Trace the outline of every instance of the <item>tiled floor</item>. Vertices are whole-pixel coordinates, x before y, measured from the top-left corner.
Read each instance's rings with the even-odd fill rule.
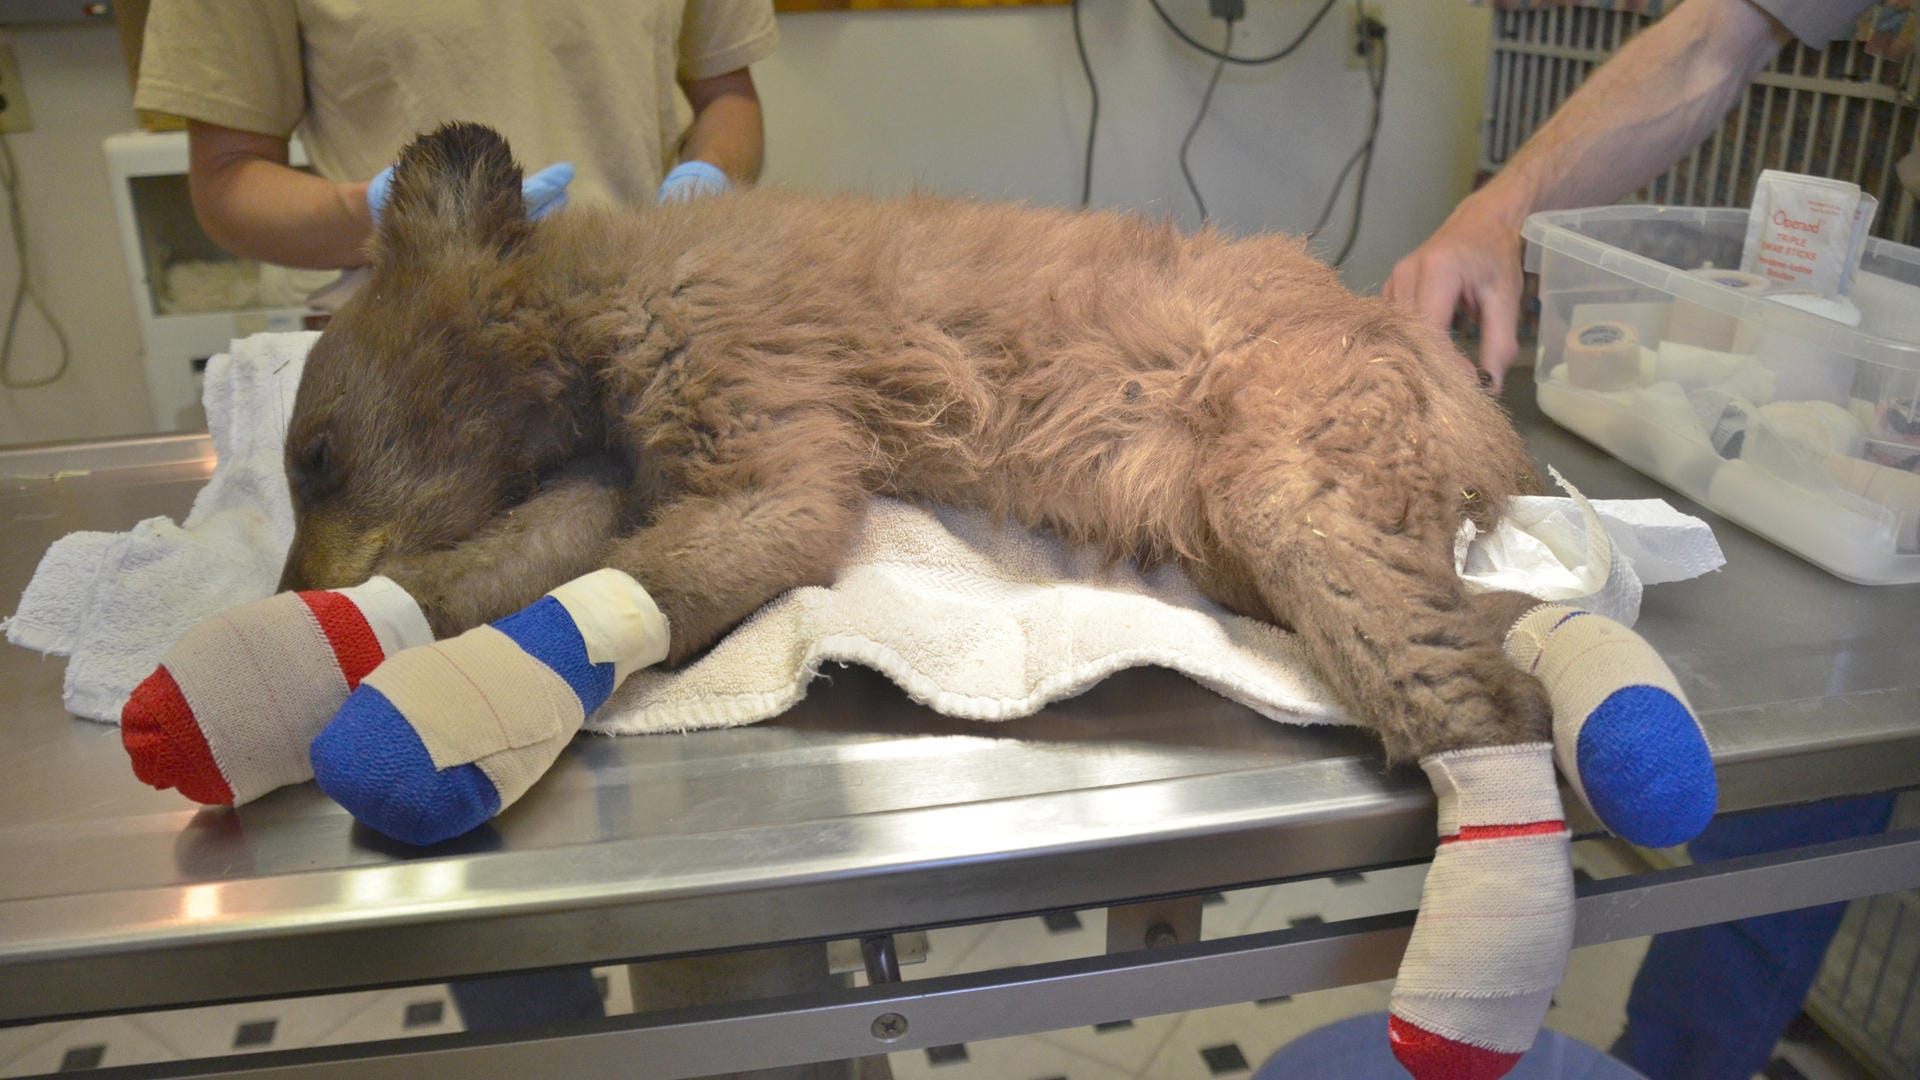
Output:
[[[1121,1018],[1093,1027],[895,1054],[890,1061],[897,1080],[1197,1080],[1249,1076],[1269,1055],[1292,1039],[1333,1021],[1386,1008],[1389,984],[1380,982],[1261,1002],[1155,1017]],[[0,1029],[0,1076],[9,1077],[262,1049],[331,1044],[460,1030],[460,1018],[443,987],[428,986]],[[1342,876],[1208,897],[1204,936],[1213,938],[1408,909],[1417,902],[1424,866]],[[908,979],[1090,955],[1105,948],[1105,911],[1090,911],[931,931],[927,960],[902,971]],[[1610,1045],[1623,1029],[1625,994],[1647,943],[1642,939],[1577,950],[1547,1026],[1599,1048]],[[1869,1074],[1816,1034],[1814,1038],[1783,1041],[1764,1080],[1872,1080]],[[1584,844],[1576,846],[1576,866],[1599,877],[1620,871],[1606,847]],[[627,981],[621,968],[602,970],[609,1013],[631,1011]]]

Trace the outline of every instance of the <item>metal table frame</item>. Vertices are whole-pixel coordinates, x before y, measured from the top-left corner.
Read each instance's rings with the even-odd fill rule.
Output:
[[[193,810],[132,782],[111,731],[61,715],[57,665],[10,647],[0,653],[10,734],[36,769],[1,797],[0,1023],[434,980],[468,974],[736,949],[1118,904],[1419,860],[1433,850],[1432,794],[1416,770],[1384,770],[1369,738],[1350,729],[1273,725],[1164,671],[1125,672],[1082,697],[992,731],[926,714],[877,676],[849,669],[777,722],[689,736],[585,741],[497,827],[424,852],[397,847],[354,825],[307,784],[235,811]],[[107,1075],[472,1075],[484,1071],[623,1073],[644,1059],[650,1076],[689,1076],[998,1037],[1301,992],[1391,975],[1412,922],[1400,915],[802,997],[621,1017],[524,1039],[455,1035],[134,1067]],[[1920,587],[1865,588],[1838,581],[1676,497],[1544,421],[1521,399],[1514,411],[1534,450],[1594,497],[1662,497],[1713,522],[1730,559],[1726,572],[1649,591],[1639,627],[1679,671],[1714,744],[1725,812],[1920,786]],[[1582,885],[1577,943],[1584,945],[1920,885],[1920,831]],[[0,452],[0,610],[8,609],[48,540],[74,528],[123,528],[148,513],[178,514],[208,469],[206,441],[185,437]]]

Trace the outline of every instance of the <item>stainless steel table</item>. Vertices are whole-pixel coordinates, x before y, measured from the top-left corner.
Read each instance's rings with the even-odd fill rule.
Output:
[[[1424,859],[1434,846],[1431,791],[1416,770],[1386,770],[1369,738],[1351,729],[1274,724],[1162,670],[1131,671],[1029,719],[990,725],[945,719],[911,704],[884,679],[860,669],[837,670],[788,715],[753,727],[681,736],[580,739],[521,804],[478,833],[428,850],[402,848],[358,826],[310,785],[281,790],[238,811],[198,808],[133,780],[114,729],[68,716],[59,702],[63,662],[0,646],[0,695],[10,774],[0,789],[0,1023],[429,980],[469,974],[827,939],[1168,896]],[[483,1058],[497,1074],[620,1071],[645,1052],[651,1076],[681,1076],[978,1039],[1291,993],[1391,974],[1411,920],[1402,916],[791,999],[614,1019],[530,1041],[468,1035],[252,1056],[142,1070],[357,1076],[475,1075]],[[1594,498],[1660,497],[1713,522],[1730,564],[1722,573],[1648,590],[1639,627],[1673,664],[1710,733],[1726,812],[1920,785],[1920,588],[1848,585],[1670,493],[1538,417],[1528,385],[1512,405],[1534,451]],[[145,515],[181,516],[213,464],[204,438],[173,437],[0,452],[0,612],[10,611],[45,546],[74,529],[124,529]],[[1920,832],[1584,885],[1580,901],[1580,944],[1920,885]]]

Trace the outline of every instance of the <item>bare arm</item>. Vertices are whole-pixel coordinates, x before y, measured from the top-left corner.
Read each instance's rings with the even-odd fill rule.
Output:
[[[1383,290],[1387,297],[1416,307],[1434,326],[1447,327],[1457,306],[1465,307],[1481,326],[1480,363],[1497,389],[1518,351],[1516,333],[1522,274],[1519,262],[1520,226],[1529,214],[1542,210],[1609,203],[1638,188],[1682,156],[1717,126],[1745,87],[1792,36],[1781,24],[1747,0],[1689,0],[1631,40],[1614,58],[1599,68],[1487,185],[1464,200],[1430,238],[1396,265]]]
[[[366,263],[364,247],[373,226],[366,198],[367,183],[337,183],[289,167],[288,140],[194,121],[189,126],[189,186],[195,213],[204,231],[222,248],[234,254],[288,266],[312,268],[342,268]]]
[[[694,112],[694,119],[682,141],[678,161],[700,160],[718,166],[737,187],[750,185],[760,176],[764,146],[762,112],[749,69],[742,68],[710,78],[684,81],[681,85]]]

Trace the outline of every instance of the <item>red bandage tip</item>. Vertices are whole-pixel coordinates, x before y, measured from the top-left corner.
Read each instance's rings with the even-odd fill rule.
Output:
[[[205,805],[229,805],[235,799],[177,683],[166,667],[161,666],[135,689],[121,713],[121,736],[137,778],[157,789],[175,788],[188,798]]]
[[[1389,1015],[1389,1038],[1394,1057],[1418,1080],[1497,1080],[1509,1072],[1522,1055],[1497,1051],[1460,1042],[1427,1031],[1398,1017]]]

